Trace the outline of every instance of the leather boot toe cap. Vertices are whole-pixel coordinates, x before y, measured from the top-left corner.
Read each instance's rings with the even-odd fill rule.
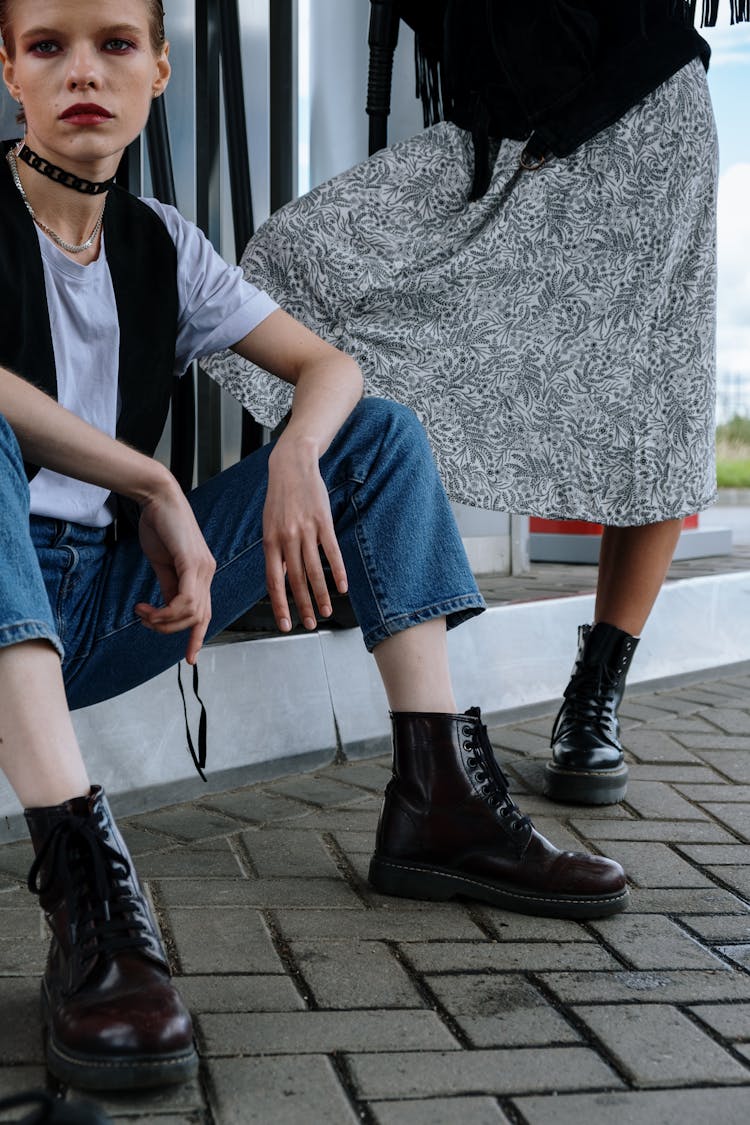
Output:
[[[104,1059],[115,1056],[164,1056],[190,1048],[193,1037],[191,1018],[178,992],[165,972],[135,956],[115,960],[102,980],[83,989],[71,998],[59,998],[51,1014],[53,1032],[57,1042],[73,1052],[100,1056]]]
[[[604,770],[617,768],[624,760],[622,749],[618,746],[604,740],[594,730],[575,731],[575,736],[570,738],[562,737],[555,741],[552,747],[552,759],[557,768],[576,770]]]
[[[615,895],[625,891],[627,884],[625,872],[619,863],[601,856],[572,852],[563,852],[556,859],[550,872],[551,880],[559,891],[572,894],[595,895]]]

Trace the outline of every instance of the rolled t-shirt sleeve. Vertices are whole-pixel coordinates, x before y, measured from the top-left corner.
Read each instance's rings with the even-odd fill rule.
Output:
[[[154,199],[142,200],[162,219],[174,242],[177,253],[177,279],[179,307],[175,367],[175,373],[181,376],[192,361],[235,345],[279,307],[269,295],[245,280],[242,270],[225,262],[199,228],[187,220],[174,208]]]

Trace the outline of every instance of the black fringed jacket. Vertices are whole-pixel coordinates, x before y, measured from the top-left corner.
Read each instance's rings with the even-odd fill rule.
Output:
[[[396,0],[401,16],[416,31],[419,89],[425,108],[425,125],[445,118],[473,132],[478,155],[475,195],[486,189],[490,172],[480,167],[479,153],[487,137],[527,139],[530,156],[566,155],[614,121],[693,58],[700,57],[707,68],[711,49],[694,28],[696,0],[429,0]],[[750,19],[750,0],[730,0],[732,22]],[[719,0],[703,0],[702,22],[712,26],[716,21]]]

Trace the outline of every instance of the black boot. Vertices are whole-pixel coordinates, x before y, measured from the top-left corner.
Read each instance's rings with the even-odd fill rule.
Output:
[[[393,776],[387,787],[368,878],[373,887],[382,893],[413,898],[443,900],[460,896],[479,900],[520,913],[576,918],[602,917],[625,909],[629,899],[621,866],[603,857],[560,851],[539,834],[509,796],[508,781],[496,761],[478,707],[460,715],[398,713],[393,715],[394,757]]]
[[[190,1017],[170,979],[169,967],[153,915],[139,883],[128,850],[115,824],[103,790],[93,786],[90,795],[54,807],[29,809],[25,813],[37,857],[29,874],[29,889],[38,894],[53,936],[42,988],[42,1007],[47,1037],[47,1060],[50,1071],[61,1081],[93,1089],[133,1089],[177,1083],[191,1077],[198,1071]]]
[[[564,693],[564,701],[554,723],[551,741],[553,761],[546,766],[545,791],[554,800],[586,804],[611,804],[623,799],[626,793],[628,772],[619,738],[618,708],[623,696],[626,676],[639,639],[607,623],[598,623],[592,627],[585,625],[579,627],[578,652],[571,679]]]

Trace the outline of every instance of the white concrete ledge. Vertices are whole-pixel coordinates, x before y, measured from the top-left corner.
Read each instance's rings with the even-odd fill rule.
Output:
[[[385,751],[389,736],[388,710],[373,658],[365,652],[358,630],[211,644],[200,657],[201,692],[208,710],[208,786],[198,780],[186,748],[182,709],[174,670],[118,698],[74,713],[74,720],[92,779],[106,787],[121,813],[139,811],[331,761],[337,753],[357,758]],[[449,650],[460,709],[478,704],[491,720],[510,718],[556,703],[565,685],[574,658],[577,626],[592,617],[593,596],[576,596],[492,608],[449,634]],[[750,661],[750,571],[676,581],[664,587],[635,657],[629,678],[630,685],[690,676]],[[0,842],[22,834],[16,798],[0,778]]]

